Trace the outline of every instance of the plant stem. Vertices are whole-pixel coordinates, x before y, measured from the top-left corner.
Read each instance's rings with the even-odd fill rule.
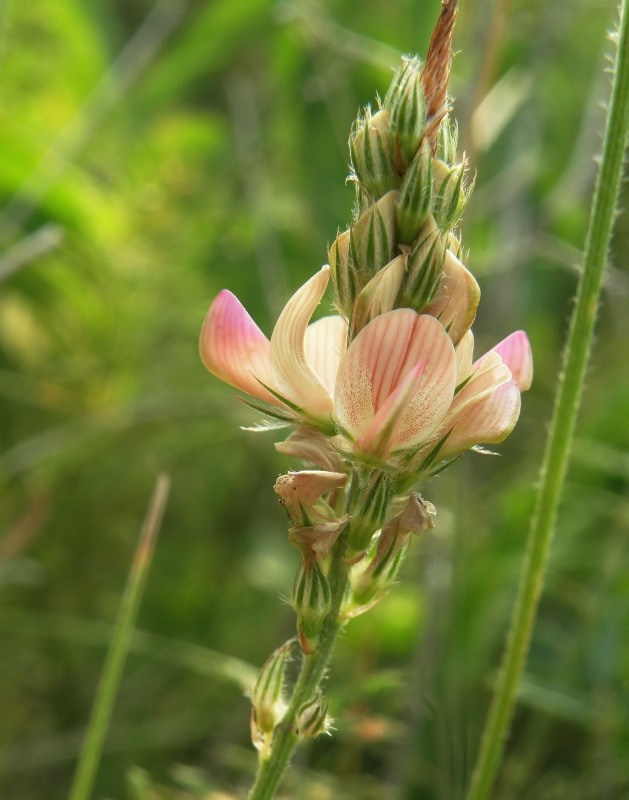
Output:
[[[302,666],[286,714],[275,732],[271,754],[267,759],[260,759],[256,779],[249,795],[249,800],[269,800],[273,798],[291,758],[300,740],[295,731],[295,723],[300,707],[315,694],[323,679],[334,649],[337,637],[343,624],[339,619],[339,611],[347,584],[347,573],[343,558],[343,547],[337,546],[333,552],[328,579],[332,590],[331,609],[323,624],[318,644],[318,650],[312,655],[303,655]]]
[[[91,795],[115,699],[122,675],[123,669],[148,572],[154,547],[169,493],[170,481],[166,475],[159,475],[144,521],[120,606],[117,619],[91,713],[86,734],[70,791],[69,800],[87,800]]]
[[[505,738],[514,708],[518,685],[524,666],[543,583],[551,543],[554,531],[586,369],[590,353],[597,308],[620,185],[629,120],[629,19],[627,0],[622,0],[615,66],[601,161],[593,197],[584,252],[583,270],[580,277],[575,306],[571,322],[540,479],[520,584],[497,686],[483,736],[468,800],[484,800],[489,797],[501,759]]]

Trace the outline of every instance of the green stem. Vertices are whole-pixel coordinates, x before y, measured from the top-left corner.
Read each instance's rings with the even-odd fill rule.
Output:
[[[268,758],[260,760],[256,779],[249,795],[249,800],[269,800],[273,798],[291,758],[300,740],[295,731],[296,717],[301,706],[315,694],[323,679],[334,649],[337,637],[343,624],[339,619],[339,611],[347,584],[347,573],[342,556],[342,548],[338,545],[334,551],[328,579],[332,590],[332,602],[331,609],[323,625],[318,644],[318,650],[312,655],[304,655],[300,672],[287,711],[274,736],[272,751]]]
[[[115,627],[92,709],[86,734],[70,791],[69,800],[87,800],[91,796],[115,699],[120,682],[127,653],[130,646],[133,629],[147,577],[151,559],[167,500],[170,484],[169,478],[164,475],[159,475],[145,518],[121,602]]]
[[[590,353],[598,302],[614,218],[622,171],[629,119],[629,18],[627,0],[623,0],[610,102],[599,172],[593,197],[584,253],[584,264],[580,279],[550,428],[520,584],[497,686],[483,736],[468,800],[486,800],[492,788],[503,752],[504,742],[515,704],[518,685],[525,663],[553,536],[586,369]]]

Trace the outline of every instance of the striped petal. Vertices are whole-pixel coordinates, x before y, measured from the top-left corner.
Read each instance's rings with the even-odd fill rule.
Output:
[[[377,437],[372,424],[381,408],[380,422],[389,426],[393,410],[399,419],[387,442],[393,451],[414,446],[430,436],[443,419],[452,400],[456,377],[456,360],[452,342],[439,322],[430,316],[417,314],[409,309],[399,309],[377,317],[363,329],[350,345],[339,366],[335,399],[335,412],[338,423],[353,440],[361,440],[363,448]]]
[[[304,342],[308,323],[316,307],[322,298],[329,280],[329,267],[325,266],[296,292],[282,311],[273,331],[270,344],[270,356],[275,383],[279,392],[289,400],[307,413],[318,419],[326,419],[330,417],[333,405],[331,394],[307,361]]]
[[[275,405],[280,405],[279,401],[261,385],[260,381],[272,388],[274,384],[270,364],[270,343],[237,298],[227,290],[222,290],[209,308],[203,324],[199,342],[201,360],[207,369],[218,378],[247,393]]]
[[[462,336],[470,327],[475,317],[480,298],[480,290],[476,281],[472,275],[450,250],[447,250],[444,263],[444,272],[434,301],[422,312],[438,318],[448,332],[454,343],[458,343]]]
[[[331,396],[334,394],[337,373],[340,360],[347,347],[347,323],[339,316],[335,315],[322,318],[311,324],[306,328],[304,343],[304,350],[307,362],[323,384]]]

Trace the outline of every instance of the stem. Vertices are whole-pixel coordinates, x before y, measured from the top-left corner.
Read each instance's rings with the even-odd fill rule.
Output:
[[[291,758],[300,740],[295,731],[295,722],[300,707],[314,695],[322,681],[333,652],[337,637],[342,627],[342,623],[339,619],[339,611],[347,584],[347,573],[342,559],[343,547],[337,546],[333,552],[330,568],[329,581],[332,591],[332,607],[324,622],[319,640],[317,652],[312,655],[304,655],[300,672],[292,696],[290,704],[282,721],[276,730],[271,753],[267,759],[260,759],[255,782],[249,794],[249,800],[269,800],[273,798]]]
[[[169,493],[170,479],[164,475],[159,475],[146,515],[120,606],[117,619],[91,713],[86,734],[70,791],[69,800],[87,800],[91,796],[114,703],[120,682],[127,653],[130,646],[133,629],[147,577],[152,555]]]
[[[627,0],[623,0],[609,110],[603,144],[603,150],[592,203],[585,245],[583,270],[580,277],[572,319],[544,458],[519,589],[497,686],[483,736],[468,800],[486,800],[492,788],[501,759],[505,738],[513,712],[518,685],[524,666],[543,583],[551,543],[554,531],[585,374],[590,352],[598,302],[614,218],[618,191],[620,185],[629,119],[629,18]]]

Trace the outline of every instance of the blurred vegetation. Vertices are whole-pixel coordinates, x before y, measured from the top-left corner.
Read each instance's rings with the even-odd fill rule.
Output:
[[[200,366],[196,342],[205,309],[221,287],[233,290],[267,332],[289,294],[326,260],[326,245],[349,220],[353,192],[345,186],[347,133],[358,108],[384,92],[400,53],[425,53],[439,1],[307,0],[41,0],[37,3],[0,3],[1,104],[0,109],[0,709],[0,795],[23,800],[57,800],[66,794],[144,510],[157,472],[168,471],[174,484],[94,796],[122,800],[194,800],[242,794],[255,768],[244,689],[255,666],[292,632],[292,613],[284,602],[297,563],[271,485],[288,463],[273,451],[271,435],[241,432],[254,416]],[[464,243],[483,290],[476,340],[487,347],[518,327],[529,331],[537,372],[516,431],[492,459],[470,454],[424,489],[439,511],[438,528],[415,545],[402,582],[382,605],[347,628],[328,687],[338,731],[300,754],[287,780],[286,797],[454,800],[464,797],[512,604],[584,233],[608,85],[603,61],[615,12],[612,0],[465,0],[458,18],[453,86],[463,142],[478,172],[477,187],[464,222]],[[629,443],[627,374],[629,217],[619,214],[596,346],[544,600],[497,795],[505,800],[615,799],[629,796]]]

